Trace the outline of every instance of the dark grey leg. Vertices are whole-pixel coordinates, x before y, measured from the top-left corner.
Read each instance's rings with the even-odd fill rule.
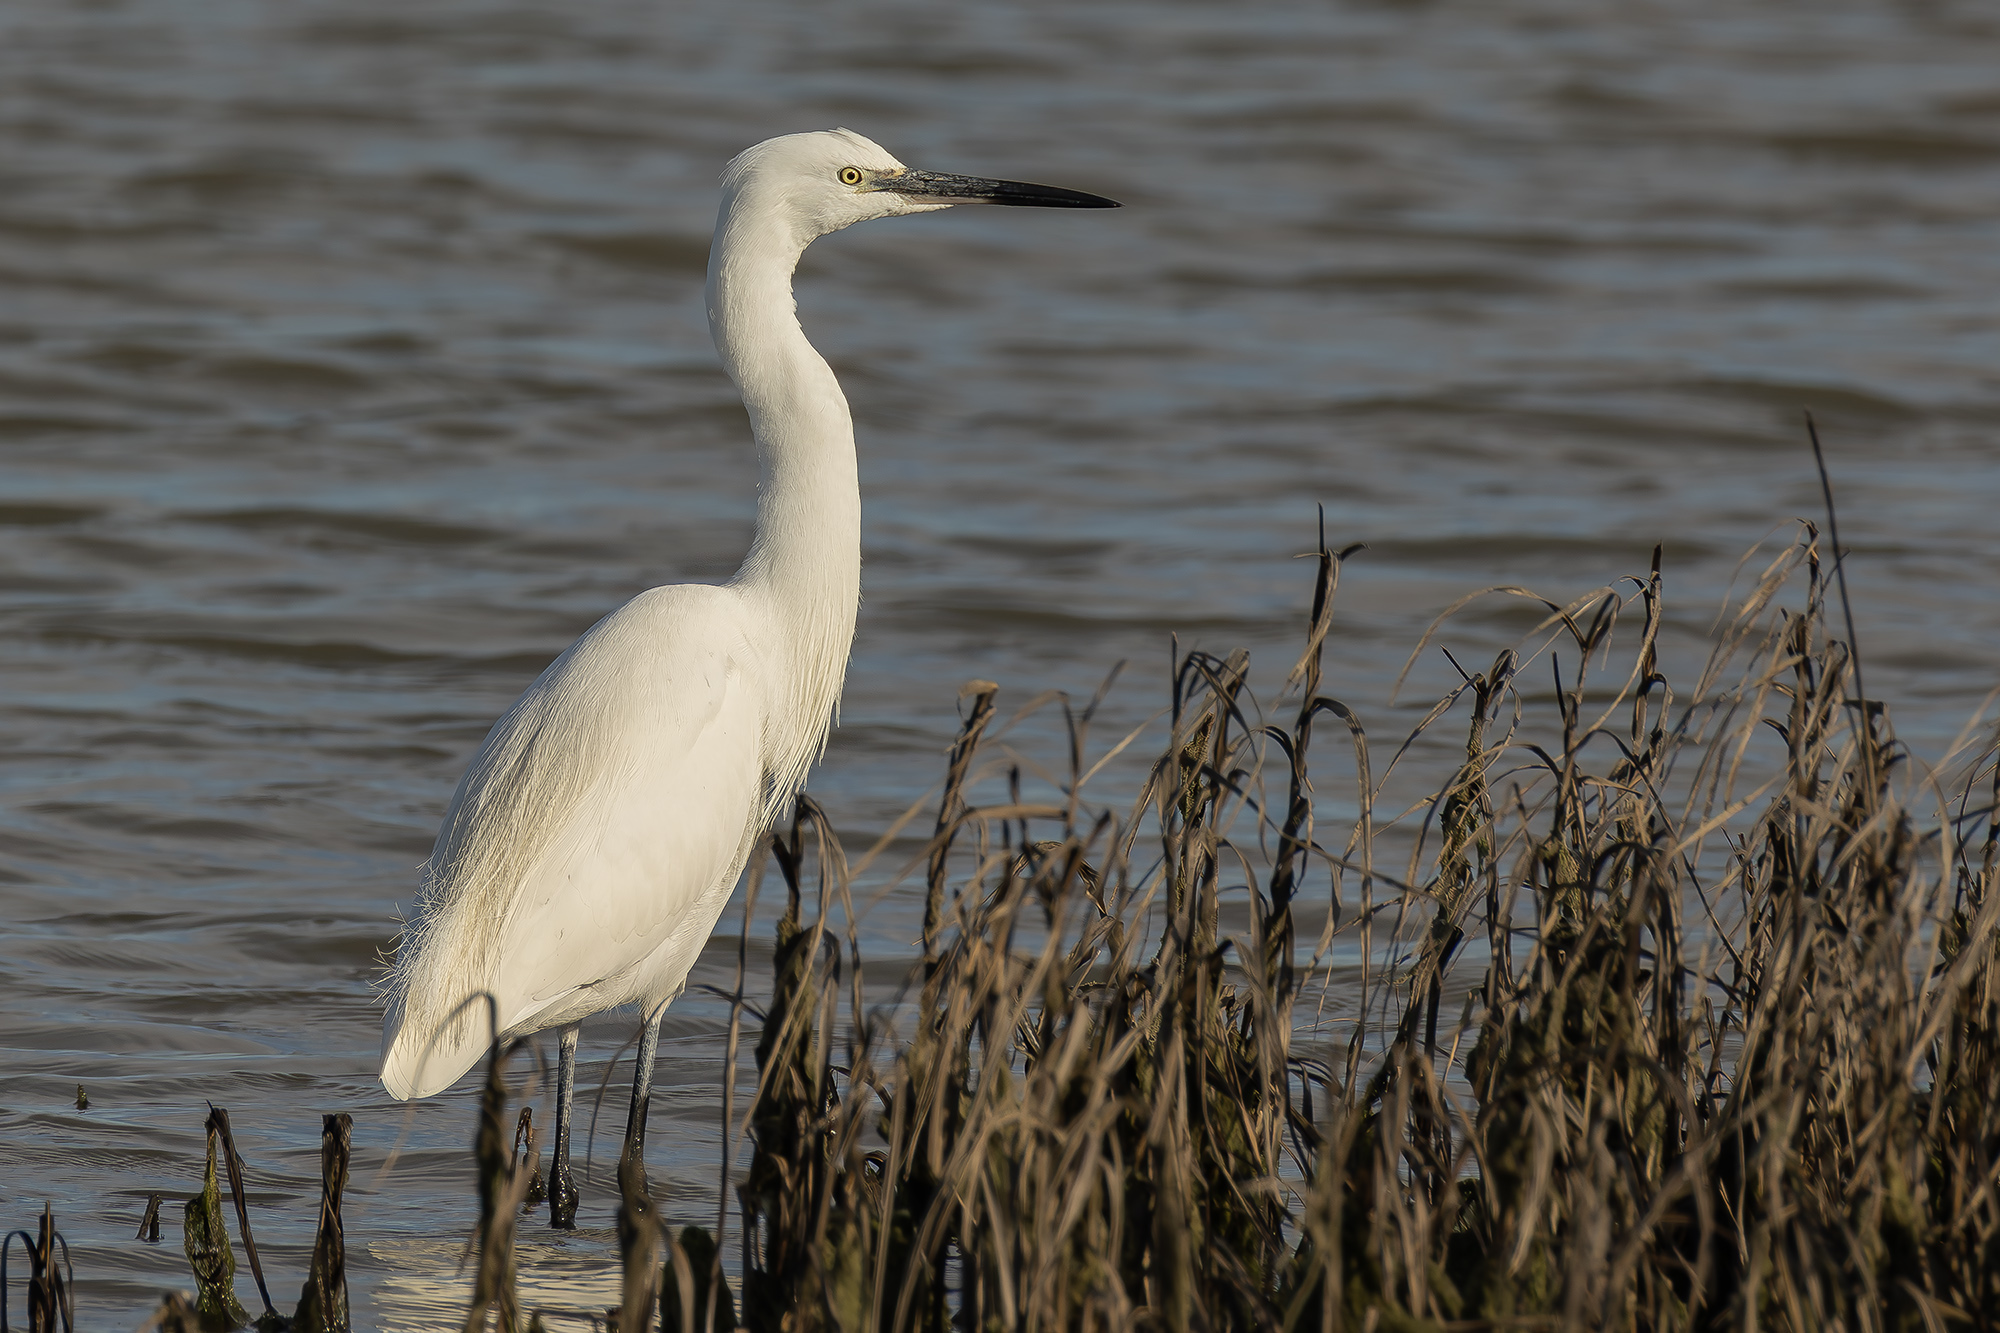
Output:
[[[574,1183],[570,1167],[570,1142],[576,1054],[579,1032],[578,1024],[561,1029],[552,1169],[549,1182],[550,1225],[558,1229],[574,1229],[580,1192]]]
[[[621,1160],[629,1156],[643,1166],[645,1131],[660,1027],[665,1005],[646,1018],[640,1035],[629,1114]]]

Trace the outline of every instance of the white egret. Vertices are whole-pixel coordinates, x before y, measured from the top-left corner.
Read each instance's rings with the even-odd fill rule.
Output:
[[[911,170],[868,139],[845,129],[781,136],[746,150],[727,166],[705,288],[710,330],[722,363],[742,394],[758,449],[761,474],[754,543],[729,583],[654,587],[606,616],[554,661],[493,727],[457,787],[427,865],[416,917],[405,930],[391,974],[380,1077],[395,1099],[429,1096],[453,1084],[487,1049],[490,1004],[503,1038],[561,1029],[550,1215],[555,1226],[573,1226],[576,1193],[567,1158],[579,1023],[613,1006],[636,1005],[643,1019],[624,1150],[641,1155],[661,1014],[680,992],[758,837],[785,811],[823,748],[851,649],[860,589],[860,505],[851,417],[840,386],[799,326],[790,282],[801,253],[816,238],[857,222],[973,203],[1083,208],[1117,206],[1098,196],[1058,188]]]

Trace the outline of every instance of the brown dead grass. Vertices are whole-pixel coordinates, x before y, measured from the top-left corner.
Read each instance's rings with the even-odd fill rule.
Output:
[[[786,895],[747,1116],[751,1163],[737,1194],[743,1323],[756,1330],[1633,1328],[1936,1329],[2000,1324],[2000,966],[1996,966],[1995,771],[1990,737],[1926,770],[1895,740],[1885,708],[1860,698],[1851,645],[1830,632],[1821,538],[1806,525],[1719,622],[1701,678],[1680,697],[1658,669],[1664,592],[1658,570],[1545,612],[1555,690],[1531,691],[1513,651],[1442,700],[1404,747],[1454,718],[1466,741],[1456,777],[1405,812],[1377,812],[1383,786],[1362,720],[1320,691],[1341,557],[1323,548],[1304,650],[1265,726],[1249,695],[1245,655],[1179,658],[1165,742],[1132,805],[1103,809],[1091,799],[1091,708],[1070,717],[1071,755],[1052,799],[969,802],[1016,764],[989,736],[995,687],[975,682],[923,871],[928,904],[922,961],[902,1006],[864,1004],[849,868],[823,815],[808,802],[769,858]],[[671,1289],[715,1298],[663,1302],[666,1325],[718,1324],[731,1298],[685,1262],[712,1241],[691,1229]],[[1359,819],[1328,825],[1312,766],[1331,743],[1334,790],[1359,792]]]

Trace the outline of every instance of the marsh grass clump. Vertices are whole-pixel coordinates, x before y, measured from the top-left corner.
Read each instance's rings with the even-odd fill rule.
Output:
[[[807,801],[762,868],[782,883],[773,990],[760,1018],[740,1209],[742,1323],[754,1330],[1643,1328],[1932,1329],[2000,1324],[2000,997],[1994,753],[1990,743],[1922,769],[1863,690],[1850,638],[1832,634],[1820,533],[1807,524],[1718,623],[1706,667],[1684,697],[1663,676],[1660,569],[1546,611],[1539,629],[1438,703],[1381,770],[1362,718],[1321,689],[1342,555],[1322,546],[1304,649],[1268,711],[1252,699],[1246,655],[1178,657],[1163,744],[1129,804],[1094,801],[1093,704],[1070,714],[1067,770],[1040,796],[1024,795],[1020,762],[993,733],[997,686],[972,684],[932,839],[915,864],[927,895],[921,955],[896,1003],[867,1002],[847,862],[821,810]],[[1465,736],[1451,781],[1396,810],[1385,804],[1397,758],[1449,724]],[[727,1286],[671,1274],[668,1325],[719,1327]],[[1333,791],[1355,793],[1349,821],[1321,817]]]
[[[322,1116],[321,1157],[322,1187],[320,1208],[309,1268],[294,1315],[285,1316],[273,1307],[250,1224],[244,1165],[235,1145],[227,1110],[211,1105],[205,1123],[206,1157],[201,1190],[186,1201],[183,1214],[183,1245],[195,1284],[194,1298],[169,1290],[142,1328],[174,1333],[254,1327],[262,1333],[348,1333],[350,1326],[341,1202],[347,1188],[352,1152],[352,1117],[345,1113]],[[265,1309],[253,1322],[235,1295],[235,1257],[226,1222],[221,1183],[226,1177],[238,1224],[238,1234]],[[166,1196],[153,1192],[134,1240],[149,1243],[159,1242],[159,1212]],[[0,1333],[5,1333],[6,1320],[0,1315]]]

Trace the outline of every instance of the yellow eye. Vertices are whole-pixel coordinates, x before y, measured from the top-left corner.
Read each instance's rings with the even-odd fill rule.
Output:
[[[843,185],[854,186],[860,184],[863,178],[861,171],[853,167],[847,167],[840,170],[838,174],[838,179]]]

